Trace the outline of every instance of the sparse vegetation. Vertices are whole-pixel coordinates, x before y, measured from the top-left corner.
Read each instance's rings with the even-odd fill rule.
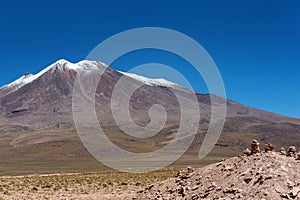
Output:
[[[101,191],[104,193],[111,193],[124,190],[131,188],[135,190],[139,188],[144,187],[155,182],[161,181],[176,175],[177,170],[164,170],[160,171],[145,173],[102,173],[80,174],[52,175],[37,176],[7,177],[0,177],[0,199],[9,199],[12,197],[15,199],[26,199],[30,198],[41,199],[45,199],[50,197],[63,195],[65,196],[91,194]]]

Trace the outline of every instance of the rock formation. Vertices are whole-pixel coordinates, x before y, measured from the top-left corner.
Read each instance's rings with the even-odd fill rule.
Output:
[[[286,155],[286,152],[284,147],[281,147],[280,150],[280,155]]]
[[[248,148],[243,152],[245,156],[234,157],[227,160],[198,169],[194,169],[188,168],[179,172],[176,177],[163,182],[151,185],[142,190],[138,191],[135,199],[174,199],[183,200],[214,199],[221,199],[225,200],[234,199],[258,199],[271,200],[294,199],[300,200],[300,161],[291,157],[283,156],[284,147],[280,153],[274,151],[273,145],[266,145],[268,151],[259,153],[259,144],[255,139],[251,145],[251,152]],[[294,154],[296,148],[289,148],[290,154]],[[299,157],[300,152],[296,153]]]
[[[252,142],[250,148],[251,146],[251,154],[261,153],[259,152],[261,152],[259,146],[259,142],[258,141],[254,139]]]
[[[243,155],[247,155],[247,156],[251,155],[251,151],[247,148],[248,149],[243,150]]]
[[[296,159],[296,160],[300,160],[300,152],[298,152],[296,156],[297,156]]]
[[[296,157],[296,153],[297,151],[295,146],[290,146],[287,154],[288,157]]]
[[[265,145],[265,152],[274,151],[275,150],[275,146],[269,143],[268,143],[266,144]]]

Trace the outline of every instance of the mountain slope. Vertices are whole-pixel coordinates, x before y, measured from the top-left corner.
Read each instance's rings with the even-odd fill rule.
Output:
[[[135,152],[149,152],[165,146],[174,136],[178,129],[181,118],[181,112],[179,102],[171,90],[176,90],[189,102],[192,98],[193,92],[163,79],[151,79],[132,74],[118,72],[103,63],[94,61],[84,61],[74,64],[64,60],[60,60],[35,75],[27,74],[16,81],[0,88],[0,153],[0,159],[4,161],[12,159],[24,159],[29,162],[25,164],[30,166],[30,159],[38,162],[49,157],[54,157],[53,162],[70,159],[77,163],[77,159],[93,160],[80,141],[75,129],[72,112],[72,95],[74,82],[79,73],[88,74],[88,80],[92,83],[99,78],[99,74],[93,73],[96,68],[103,73],[95,92],[95,106],[99,122],[110,140],[122,148]],[[255,137],[263,142],[267,141],[277,145],[282,145],[286,146],[292,144],[300,147],[300,120],[278,115],[242,105],[227,99],[227,115],[223,132],[215,148],[206,161],[198,161],[197,154],[207,130],[210,117],[211,102],[209,94],[197,94],[201,116],[198,133],[188,153],[192,155],[182,158],[178,164],[183,162],[188,163],[192,162],[196,164],[210,162],[221,157],[225,157],[234,155],[246,146],[246,142]],[[130,114],[134,122],[141,126],[147,126],[151,121],[148,111],[153,105],[158,104],[165,108],[167,116],[167,120],[162,130],[156,135],[146,140],[142,138],[133,137],[123,132],[117,124],[112,114],[111,105],[111,99],[116,84],[122,77],[133,87],[144,85],[137,89],[131,97],[129,102]],[[121,100],[129,95],[127,85],[122,85],[116,96],[120,99],[116,103],[121,109],[124,104]],[[88,88],[82,86],[80,93],[89,99]],[[122,123],[129,123],[128,118],[124,117]],[[80,168],[75,163],[71,168]],[[162,116],[153,115],[156,120]],[[14,161],[9,162],[13,165]],[[66,167],[67,171],[71,169]]]

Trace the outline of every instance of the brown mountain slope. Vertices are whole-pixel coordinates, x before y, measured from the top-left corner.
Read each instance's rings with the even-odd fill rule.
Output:
[[[74,65],[64,60],[60,60],[47,68],[42,74],[31,82],[23,85],[19,82],[11,87],[0,87],[0,159],[4,162],[0,163],[3,167],[3,173],[7,173],[8,169],[18,162],[24,167],[24,173],[33,169],[32,164],[39,167],[35,170],[44,172],[49,170],[49,166],[53,164],[51,171],[56,169],[56,164],[66,160],[68,164],[57,167],[60,171],[75,171],[84,169],[83,165],[77,164],[82,160],[87,160],[97,169],[96,162],[89,154],[80,141],[74,126],[72,111],[72,97],[73,85],[79,69],[85,74],[95,68],[104,72],[97,87],[97,91],[95,95],[97,116],[105,132],[112,141],[122,148],[135,152],[148,152],[160,148],[173,138],[178,129],[181,115],[179,104],[171,89],[178,91],[189,101],[193,92],[175,85],[168,86],[164,85],[144,85],[138,89],[130,99],[130,115],[138,125],[146,126],[150,121],[148,110],[154,104],[162,105],[167,111],[167,121],[162,130],[155,136],[145,140],[127,135],[117,125],[112,115],[111,106],[111,98],[114,87],[123,74],[100,62],[88,61],[82,61]],[[210,95],[197,93],[201,118],[197,135],[186,157],[182,158],[177,164],[193,163],[197,165],[210,163],[221,157],[235,156],[245,146],[246,142],[255,137],[261,140],[271,142],[276,145],[286,145],[293,144],[300,148],[300,120],[287,117],[251,108],[232,101],[227,100],[227,115],[223,132],[213,151],[207,159],[203,161],[198,160],[197,154],[205,136],[210,118]],[[125,77],[131,85],[139,85],[139,81],[130,77]],[[126,94],[126,84],[118,95],[122,99]],[[98,74],[91,73],[89,77],[91,81],[98,79]],[[87,88],[81,87],[81,93],[86,96]],[[124,118],[124,123],[128,119]]]

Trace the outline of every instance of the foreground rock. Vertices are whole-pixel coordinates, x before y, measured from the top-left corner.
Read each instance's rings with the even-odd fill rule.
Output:
[[[278,152],[269,151],[255,154],[250,156],[246,156],[235,157],[219,163],[210,165],[200,169],[193,169],[189,168],[178,173],[177,177],[163,182],[152,185],[138,192],[136,196],[137,199],[210,199],[263,199],[267,200],[288,199],[300,199],[300,161],[292,157],[283,156]]]

